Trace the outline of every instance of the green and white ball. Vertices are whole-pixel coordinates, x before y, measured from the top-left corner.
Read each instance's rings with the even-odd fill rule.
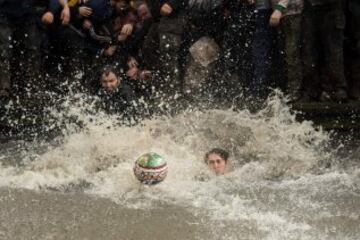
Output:
[[[135,162],[134,169],[134,173],[136,177],[141,183],[148,184],[154,184],[158,183],[162,181],[166,178],[167,174],[167,164],[163,157],[156,153],[150,152],[152,153],[147,153],[139,157]]]

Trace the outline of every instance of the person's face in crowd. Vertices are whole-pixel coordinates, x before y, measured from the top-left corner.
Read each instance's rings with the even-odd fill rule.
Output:
[[[142,4],[138,7],[137,12],[137,13],[139,17],[141,22],[143,22],[147,19],[151,18],[151,15],[149,10],[146,4]]]
[[[102,74],[101,79],[100,78],[101,85],[104,90],[108,92],[111,92],[115,90],[119,87],[120,83],[120,81],[118,77],[112,72],[111,72],[107,74],[106,73]]]
[[[221,155],[214,153],[210,153],[207,159],[207,163],[210,168],[214,171],[216,175],[222,175],[226,173],[227,169],[227,165],[228,161],[227,161],[220,156]]]

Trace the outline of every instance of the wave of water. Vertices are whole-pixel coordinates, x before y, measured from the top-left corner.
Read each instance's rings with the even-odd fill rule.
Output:
[[[360,205],[355,201],[360,199],[360,170],[357,168],[347,171],[336,168],[324,168],[324,162],[333,162],[337,150],[329,148],[330,135],[320,128],[315,128],[310,121],[297,122],[294,115],[278,96],[274,95],[268,99],[266,107],[257,113],[252,113],[247,110],[188,110],[173,117],[160,117],[145,121],[135,127],[118,126],[116,117],[107,115],[101,112],[91,112],[91,105],[80,103],[63,105],[66,111],[58,112],[54,110],[52,114],[59,119],[75,117],[83,123],[81,128],[72,124],[63,126],[63,136],[50,143],[31,143],[27,149],[21,149],[17,146],[9,146],[6,152],[0,153],[0,159],[5,163],[0,168],[0,187],[23,188],[42,191],[54,190],[63,192],[78,191],[97,196],[105,197],[130,208],[149,208],[156,207],[155,203],[161,201],[186,207],[193,209],[194,213],[206,216],[215,221],[214,239],[267,239],[332,239],[354,239],[360,232],[353,227],[347,232],[335,227],[346,223],[351,225],[360,223],[359,213],[352,210]],[[153,186],[145,186],[140,184],[133,175],[132,169],[135,159],[142,154],[151,151],[159,153],[167,159],[169,170],[167,179],[160,184]],[[208,170],[203,161],[203,154],[212,147],[222,147],[230,150],[232,171],[224,176],[216,177]],[[345,218],[339,223],[324,224],[328,218],[336,222],[339,216]]]

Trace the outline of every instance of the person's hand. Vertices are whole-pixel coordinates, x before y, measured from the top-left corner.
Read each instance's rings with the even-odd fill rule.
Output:
[[[116,51],[117,47],[115,46],[111,46],[107,48],[106,48],[103,53],[104,55],[105,56],[110,57],[114,55]]]
[[[169,4],[165,3],[166,4],[163,4],[160,10],[160,14],[163,16],[168,16],[172,13],[173,9]]]
[[[93,26],[92,25],[91,21],[90,21],[86,19],[87,20],[84,20],[83,24],[83,28],[85,29],[89,29]]]
[[[89,17],[92,13],[92,9],[88,7],[84,6],[80,6],[82,7],[79,7],[79,12],[80,16],[85,17]]]
[[[127,64],[129,68],[133,68],[138,66],[138,63],[134,57],[129,57],[128,62],[127,60]]]
[[[131,35],[131,34],[133,30],[133,25],[131,24],[126,24],[122,27],[121,32],[121,34],[130,35]]]
[[[117,39],[119,42],[123,42],[127,39],[128,35],[124,34],[119,34]]]
[[[275,27],[279,25],[280,23],[281,18],[282,16],[282,12],[278,10],[274,10],[270,18],[269,24],[271,25],[269,26]]]
[[[139,77],[140,79],[145,80],[149,79],[151,76],[151,72],[147,70],[144,70],[140,72]]]
[[[250,5],[252,5],[256,3],[256,0],[247,0]]]
[[[54,16],[51,12],[47,11],[49,12],[44,13],[41,19],[43,23],[48,24],[52,24],[54,20]]]
[[[62,24],[65,25],[67,25],[69,23],[70,19],[70,10],[68,6],[64,7],[61,13],[60,19],[62,20]]]

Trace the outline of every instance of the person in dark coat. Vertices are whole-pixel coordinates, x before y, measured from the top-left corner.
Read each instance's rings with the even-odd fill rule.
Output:
[[[360,26],[360,1],[354,0],[346,0],[346,7],[345,11],[346,15],[345,43],[345,67],[347,75],[349,87],[349,96],[351,99],[358,100],[360,99]]]
[[[305,0],[304,4],[303,19],[303,68],[304,73],[303,78],[304,92],[301,101],[322,100],[326,100],[330,98],[335,101],[342,102],[348,100],[347,89],[347,84],[345,80],[344,67],[344,53],[343,48],[345,21],[345,17],[343,9],[343,1],[337,0]],[[325,78],[329,81],[324,81]]]
[[[213,71],[212,76],[209,80],[209,88],[217,101],[233,101],[233,99],[241,94],[241,88],[246,85],[247,86],[251,84],[253,68],[251,61],[251,49],[255,27],[255,8],[254,1],[250,0],[244,0],[240,1],[234,0],[224,0],[225,16],[227,17],[226,24],[223,35],[223,40],[221,44],[221,51],[220,56]]]
[[[188,0],[169,0],[165,1],[151,0],[148,2],[154,22],[152,27],[149,31],[149,36],[156,36],[157,38],[158,57],[162,82],[159,87],[163,91],[170,95],[172,95],[179,91],[181,86],[180,72],[179,53],[181,45],[181,39],[184,28],[186,16],[186,8]],[[152,45],[148,54],[155,54],[154,45]],[[147,48],[145,48],[145,52],[148,52]]]
[[[136,118],[136,114],[137,110],[136,107],[136,97],[134,92],[131,87],[124,82],[120,75],[114,67],[109,66],[105,66],[101,71],[99,82],[99,86],[97,94],[101,101],[101,107],[107,112],[113,114],[119,114],[126,119]]]
[[[67,88],[70,88],[74,91],[89,87],[88,79],[93,79],[94,67],[99,64],[99,56],[103,45],[98,43],[99,37],[95,30],[107,21],[112,16],[113,10],[109,0],[70,1],[65,4],[62,0],[50,0],[50,6],[49,11],[55,15],[55,19],[54,23],[51,27],[50,36],[53,47],[53,56],[62,56],[57,59],[60,64],[56,64],[53,72],[58,72],[57,78],[67,80],[68,84],[58,84],[66,86],[61,88],[61,91],[67,92]],[[63,12],[69,7],[70,15],[70,20],[64,24],[63,16]],[[99,41],[104,41],[103,38]],[[60,68],[56,66],[61,66]]]
[[[37,10],[48,3],[46,1],[26,0],[1,0],[0,3],[0,97],[8,97],[16,94],[14,90],[14,79],[18,80],[18,84],[19,90],[27,91],[31,90],[32,95],[38,93],[41,85],[40,79],[41,57],[40,50],[41,42],[41,38],[38,26],[39,15]],[[21,68],[17,67],[14,66],[21,66]]]

